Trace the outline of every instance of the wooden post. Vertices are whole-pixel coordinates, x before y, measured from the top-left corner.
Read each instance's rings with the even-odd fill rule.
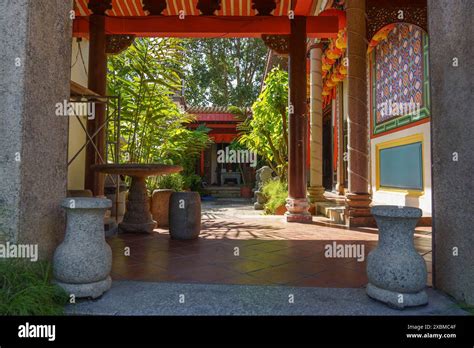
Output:
[[[287,210],[286,215],[286,221],[291,222],[312,222],[312,217],[308,211],[309,205],[306,195],[306,158],[307,136],[307,127],[308,121],[306,115],[307,111],[306,102],[307,83],[306,70],[306,17],[298,16],[290,20],[291,24],[289,64],[289,140],[288,163],[288,183],[289,195],[286,206]]]
[[[102,1],[96,0],[90,0],[89,7],[93,12],[89,18],[89,26],[90,30],[89,45],[88,88],[102,96],[106,95],[107,89],[107,67],[106,44],[105,19],[105,11],[112,8],[111,0]],[[91,170],[92,165],[101,163],[100,158],[95,149],[93,144],[89,143],[86,150],[85,179],[85,189],[91,189],[96,196],[104,194],[104,175]],[[106,116],[105,104],[96,103],[95,106],[95,118],[87,121],[87,128],[89,135],[93,135],[101,126],[105,122]],[[105,149],[106,144],[105,140],[106,130],[104,126],[98,133],[94,140],[95,147],[105,161],[106,152]]]
[[[369,226],[375,224],[370,212],[371,197],[368,190],[369,182],[369,174],[368,163],[369,159],[368,144],[367,90],[366,63],[367,42],[366,37],[366,21],[365,0],[348,0],[346,9],[347,17],[347,27],[348,43],[347,52],[349,64],[348,69],[348,132],[349,140],[348,187],[349,191],[346,195],[347,203],[346,213],[348,226]]]

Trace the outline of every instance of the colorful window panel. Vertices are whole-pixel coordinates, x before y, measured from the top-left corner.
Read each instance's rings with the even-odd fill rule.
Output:
[[[372,62],[372,95],[374,119],[374,134],[380,133],[418,120],[428,116],[429,95],[427,63],[428,44],[426,36],[422,30],[415,25],[400,23],[394,27],[385,40],[379,43],[373,51]]]

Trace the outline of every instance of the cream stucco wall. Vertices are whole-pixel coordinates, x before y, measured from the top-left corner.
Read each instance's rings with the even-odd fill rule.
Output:
[[[371,139],[370,155],[371,161],[371,184],[373,204],[394,205],[418,207],[423,210],[423,216],[431,216],[431,148],[430,123],[428,122],[423,124],[382,136]],[[385,142],[406,137],[415,134],[423,134],[423,182],[424,188],[423,195],[419,196],[412,196],[405,193],[385,190],[377,190],[376,185],[376,145]]]
[[[71,80],[87,88],[87,79],[88,81],[86,70],[88,66],[89,46],[88,41],[76,42],[76,38],[72,40],[72,57]],[[80,190],[84,189],[85,161],[85,149],[83,149],[77,158],[72,162],[68,168],[68,190]],[[69,130],[68,153],[68,162],[75,155],[84,144],[86,140],[86,136],[85,133],[76,117],[69,117]],[[86,125],[87,117],[81,117],[82,123]],[[82,58],[81,56],[79,50],[79,45],[82,52]]]

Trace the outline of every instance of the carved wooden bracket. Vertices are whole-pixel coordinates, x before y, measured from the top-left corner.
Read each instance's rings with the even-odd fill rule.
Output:
[[[149,15],[161,15],[163,11],[167,8],[167,4],[166,0],[143,0],[143,9],[144,11],[148,11]]]
[[[287,56],[289,53],[289,40],[290,36],[288,35],[271,35],[263,34],[262,36],[262,40],[263,40],[266,46],[278,54]]]
[[[221,0],[199,0],[199,1],[196,7],[201,13],[201,15],[211,16],[214,15],[215,11],[217,11],[221,9]]]
[[[408,23],[416,25],[427,32],[427,12],[426,1],[422,1],[412,0],[414,5],[409,4],[404,6],[395,6],[383,7],[372,0],[367,2],[367,39],[370,41],[377,32],[388,24],[399,23]]]
[[[253,0],[252,9],[256,10],[258,12],[257,16],[270,16],[272,11],[276,9],[276,4],[275,0]]]
[[[89,0],[88,4],[88,8],[93,12],[93,14],[101,15],[105,15],[105,12],[112,9],[112,0]]]
[[[129,47],[133,42],[135,38],[135,35],[107,35],[106,38],[106,53],[109,54],[116,54],[120,53]]]

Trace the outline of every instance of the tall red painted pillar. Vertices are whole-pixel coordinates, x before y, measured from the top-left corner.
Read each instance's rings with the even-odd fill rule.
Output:
[[[107,91],[107,60],[106,49],[105,12],[112,8],[112,0],[90,0],[88,6],[92,13],[89,18],[89,27],[90,31],[89,42],[88,88],[102,96],[106,95]],[[101,162],[98,152],[105,162],[105,148],[106,144],[105,139],[105,127],[98,131],[103,124],[106,117],[106,112],[105,105],[100,103],[95,103],[95,118],[87,121],[87,129],[90,136],[98,132],[94,140],[95,144],[89,143],[86,149],[85,180],[85,188],[93,191],[94,195],[104,195],[104,175],[91,170],[91,166]],[[95,150],[94,144],[97,150]]]
[[[287,210],[286,215],[286,222],[311,222],[312,218],[309,212],[309,203],[307,199],[306,166],[307,136],[308,119],[307,118],[307,81],[306,46],[307,42],[306,29],[306,17],[297,16],[289,22],[291,26],[289,54],[289,137],[288,162],[288,185],[289,195],[286,206]]]

